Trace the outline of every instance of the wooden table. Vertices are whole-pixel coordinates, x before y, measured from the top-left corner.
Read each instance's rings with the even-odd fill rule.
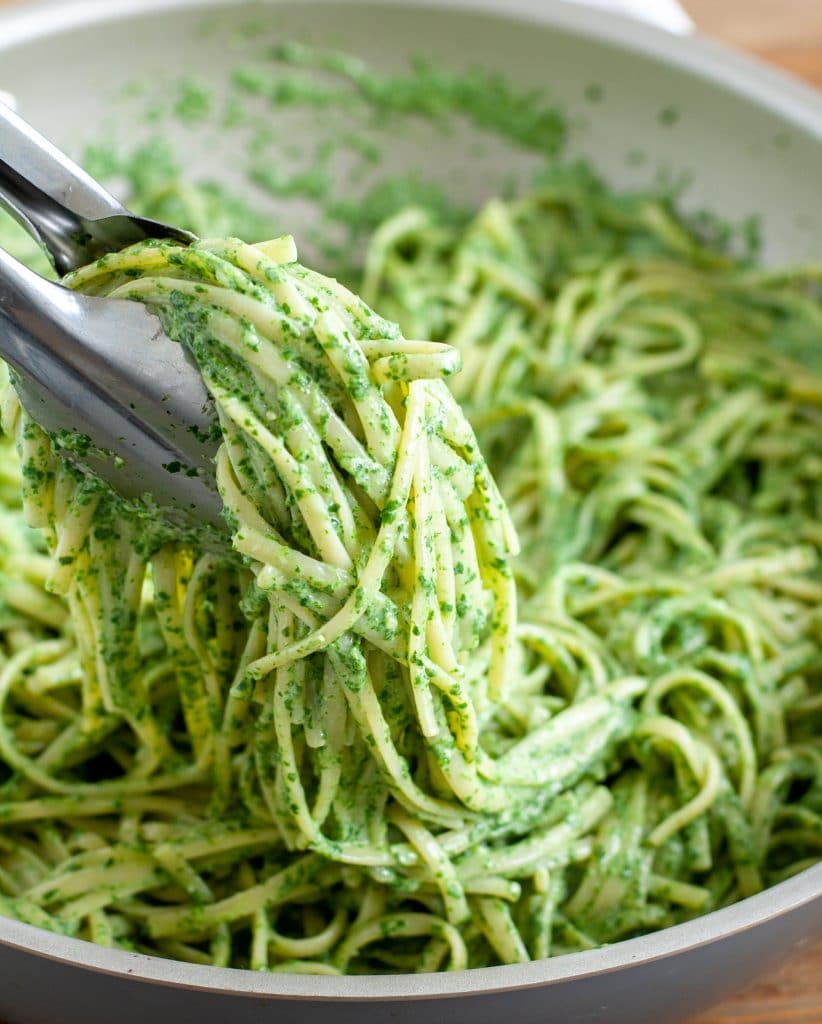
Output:
[[[746,49],[822,87],[822,0],[681,0],[700,30],[740,48]],[[732,997],[716,1008],[691,1020],[688,1024],[822,1024],[822,942],[786,964],[768,973],[751,988]],[[13,1],[0,0],[0,7]]]
[[[751,51],[822,87],[822,2],[818,0],[680,0],[702,32],[713,35],[734,46]],[[822,1024],[821,1015],[814,1024]]]

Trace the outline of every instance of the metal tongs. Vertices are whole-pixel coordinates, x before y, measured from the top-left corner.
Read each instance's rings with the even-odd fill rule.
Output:
[[[181,345],[169,340],[158,318],[137,302],[84,296],[38,276],[0,248],[0,356],[12,367],[15,387],[26,410],[44,429],[65,439],[82,438],[84,442],[64,445],[64,452],[129,499],[150,495],[157,504],[203,524],[220,522],[220,505],[214,477],[215,411],[196,367]],[[144,239],[172,239],[188,245],[195,239],[188,232],[131,214],[107,191],[5,105],[0,102],[0,203],[45,249],[59,275]]]

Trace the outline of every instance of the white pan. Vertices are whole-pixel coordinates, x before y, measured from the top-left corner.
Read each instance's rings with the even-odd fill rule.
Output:
[[[573,148],[592,159],[617,185],[647,184],[658,171],[691,180],[682,201],[692,208],[707,207],[734,221],[757,213],[763,225],[766,257],[792,262],[821,256],[822,215],[822,102],[816,93],[760,65],[701,40],[681,40],[628,21],[545,0],[384,0],[379,4],[342,0],[286,0],[252,5],[202,0],[91,0],[28,7],[0,15],[0,88],[16,95],[21,112],[47,134],[74,152],[119,110],[120,84],[136,78],[158,82],[172,74],[206,76],[217,89],[236,64],[243,27],[255,21],[255,39],[305,37],[397,70],[421,52],[449,67],[481,66],[502,71],[515,82],[547,90],[571,115]],[[764,966],[822,933],[822,864],[751,899],[683,925],[607,948],[530,964],[425,976],[331,978],[263,974],[195,966],[100,948],[0,918],[0,1019],[6,1024],[196,1024],[421,1022],[460,1024],[608,1022],[612,1024],[664,1024],[681,1018],[747,982]],[[528,161],[494,148],[479,162],[460,136],[450,138],[421,127],[397,158],[442,181],[466,202],[477,202]],[[230,148],[186,131],[179,142],[199,175],[235,179]],[[314,215],[303,203],[272,209],[298,237]],[[120,122],[120,137],[143,129]],[[293,122],[293,132],[312,130]]]

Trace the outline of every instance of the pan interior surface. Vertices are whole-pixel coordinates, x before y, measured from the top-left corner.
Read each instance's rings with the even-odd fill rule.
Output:
[[[140,4],[121,0],[104,11],[95,5],[61,5],[57,23],[46,14],[17,18],[23,26],[0,42],[5,82],[27,117],[58,143],[76,153],[102,130],[125,141],[150,135],[153,127],[135,113],[186,76],[206,82],[217,95],[245,59],[273,43],[294,40],[360,57],[379,72],[401,72],[421,53],[432,65],[462,71],[480,68],[500,73],[517,88],[540,91],[568,118],[568,157],[585,156],[616,187],[644,187],[663,180],[681,192],[684,209],[717,211],[732,224],[753,216],[760,220],[768,259],[794,263],[814,257],[820,218],[818,194],[813,185],[822,170],[822,150],[818,136],[818,101],[809,90],[710,44],[668,38],[664,33],[598,14],[595,20],[558,2],[537,4],[526,0],[504,6],[489,2],[413,3],[322,2],[224,3]],[[392,153],[380,173],[398,166],[438,183],[473,207],[531,168],[528,158],[484,136],[485,152],[479,161],[459,133],[449,137],[420,123],[399,140],[385,129]],[[241,184],[237,141],[177,125],[175,142],[184,161],[204,176]],[[321,139],[324,127],[296,118],[283,122],[283,141]],[[296,234],[314,223],[314,211],[287,209]],[[60,67],[59,103],[50,76],[32,73],[41,67]],[[146,95],[145,103],[125,102],[123,93],[136,84]],[[466,21],[470,17],[470,46],[466,46]]]

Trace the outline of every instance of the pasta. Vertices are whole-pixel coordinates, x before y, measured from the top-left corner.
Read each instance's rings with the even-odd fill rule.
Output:
[[[138,245],[69,276],[73,289],[146,302],[196,358],[218,410],[223,441],[216,469],[233,550],[193,545],[73,469],[6,392],[2,462],[0,725],[0,913],[104,944],[205,964],[308,973],[450,970],[547,957],[667,926],[756,892],[818,860],[822,843],[820,572],[822,379],[810,363],[822,329],[816,269],[780,272],[744,268],[704,244],[656,200],[613,197],[584,176],[511,201],[493,200],[467,225],[410,207],[380,225],[369,244],[359,299],[340,284],[300,266],[289,237],[253,246],[230,238]]]

